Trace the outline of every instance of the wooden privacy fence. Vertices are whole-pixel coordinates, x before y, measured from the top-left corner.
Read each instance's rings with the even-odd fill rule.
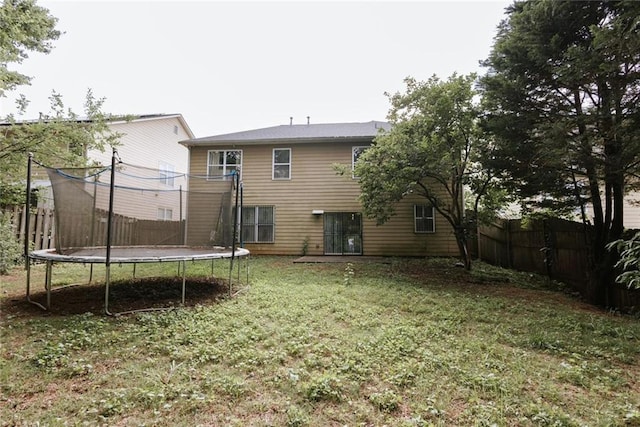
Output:
[[[88,227],[83,227],[72,217],[62,218],[66,229],[70,231],[67,236],[56,236],[56,224],[54,210],[43,208],[33,209],[30,214],[29,226],[25,228],[24,207],[14,207],[3,210],[10,215],[11,223],[15,236],[23,246],[25,237],[30,241],[30,250],[52,249],[56,247],[56,238],[63,238],[64,247],[102,246],[106,244],[106,236],[108,213],[104,211],[97,211],[98,213]],[[149,245],[184,245],[184,233],[185,221],[142,220],[120,215],[113,215],[112,246]]]
[[[9,214],[14,235],[19,241],[21,246],[24,245],[25,235],[29,241],[31,250],[49,249],[55,247],[55,233],[54,214],[53,210],[41,208],[35,209],[30,213],[30,220],[28,226],[25,228],[24,208],[17,206],[3,209],[2,212]]]
[[[582,295],[586,294],[591,269],[590,256],[590,243],[591,229],[581,223],[558,219],[547,219],[543,220],[533,220],[524,226],[521,220],[500,220],[490,226],[482,226],[478,228],[477,253],[479,259],[494,265],[517,270],[538,273],[568,284]],[[630,290],[621,285],[612,284],[610,291],[611,302],[618,308],[640,307],[640,291]]]

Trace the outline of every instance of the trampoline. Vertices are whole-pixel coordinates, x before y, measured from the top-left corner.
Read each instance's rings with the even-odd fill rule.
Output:
[[[235,248],[235,252],[229,248],[219,247],[152,246],[148,247],[111,247],[111,263],[122,264],[134,264],[134,277],[135,275],[135,265],[139,263],[150,263],[173,262],[179,263],[179,269],[182,273],[181,304],[185,305],[186,295],[186,283],[187,261],[230,259],[237,257],[246,257],[250,254],[248,250],[243,248]],[[28,302],[46,310],[51,309],[51,302],[53,267],[55,263],[106,264],[106,247],[75,248],[62,254],[53,249],[34,251],[29,254],[29,259],[46,262],[45,284],[46,301],[45,306],[32,300],[30,292],[31,284],[30,263],[28,263],[26,297]],[[110,280],[106,279],[105,284],[105,292],[104,307],[105,313],[109,315],[126,313],[112,313],[109,306]],[[230,272],[229,283],[229,292],[232,293],[232,280]],[[230,270],[234,269],[231,264]]]
[[[242,228],[240,220],[242,186],[237,172],[228,175],[199,177],[136,166],[117,161],[117,153],[114,148],[111,167],[73,168],[53,168],[37,163],[46,170],[52,184],[56,228],[55,248],[28,252],[28,242],[25,247],[27,275],[26,294],[27,301],[48,311],[51,307],[53,264],[58,263],[73,263],[90,264],[92,276],[94,264],[105,264],[105,286],[104,311],[106,315],[123,314],[110,312],[110,264],[133,264],[134,268],[140,263],[157,263],[176,262],[182,277],[181,305],[185,305],[187,261],[229,259],[229,294],[233,295],[233,271],[235,258],[249,258],[249,251],[237,245]],[[46,262],[45,283],[46,301],[44,305],[31,299],[31,262]],[[30,180],[32,156],[29,156],[26,207],[30,206]],[[185,192],[181,185],[175,189],[175,180],[181,178],[194,190]],[[185,215],[184,204],[193,207],[193,216]],[[240,263],[236,280],[240,283]],[[158,310],[151,308],[133,311]],[[175,209],[178,218],[165,218],[174,216]],[[194,225],[189,227],[190,219]]]

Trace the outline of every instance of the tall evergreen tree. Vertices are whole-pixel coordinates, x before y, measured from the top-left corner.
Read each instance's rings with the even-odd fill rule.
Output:
[[[618,254],[606,249],[607,243],[619,239],[623,233],[623,199],[626,193],[638,187],[640,166],[640,2],[628,1],[517,1],[507,9],[507,18],[500,24],[491,53],[485,62],[488,72],[481,80],[484,105],[487,111],[485,126],[495,137],[495,155],[484,163],[489,167],[500,169],[518,194],[533,205],[550,207],[558,212],[580,211],[584,221],[593,225],[592,266],[587,297],[592,303],[611,305],[608,291],[614,281],[613,267]]]

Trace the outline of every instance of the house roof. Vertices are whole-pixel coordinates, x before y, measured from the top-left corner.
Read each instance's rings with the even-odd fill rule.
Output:
[[[339,123],[283,125],[212,136],[180,141],[184,146],[215,145],[240,144],[245,145],[290,142],[311,142],[334,141],[339,139],[362,140],[371,140],[382,130],[389,130],[391,126],[388,122],[376,121],[348,123]]]
[[[172,114],[144,114],[140,115],[136,114],[130,115],[114,115],[107,118],[106,121],[113,124],[130,122],[135,121],[139,121],[154,120],[170,118],[177,118],[187,133],[192,138],[195,136],[182,115],[179,113],[174,113]],[[0,126],[8,126],[37,123],[41,121],[48,122],[46,121],[52,120],[46,117],[38,119],[15,121],[16,122],[4,121],[0,121]],[[89,123],[93,121],[87,117],[79,117],[73,120],[78,123]],[[64,119],[68,121],[72,119]]]

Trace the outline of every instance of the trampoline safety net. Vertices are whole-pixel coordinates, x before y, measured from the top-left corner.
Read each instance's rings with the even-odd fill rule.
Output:
[[[57,168],[45,167],[52,185],[55,210],[56,232],[55,246],[58,254],[72,254],[76,248],[108,246],[107,236],[112,175],[114,180],[113,187],[113,207],[111,231],[111,246],[212,246],[231,247],[233,234],[233,198],[235,177],[230,175],[213,178],[193,176],[168,170],[160,170],[123,163],[117,163],[112,174],[110,166],[83,168]]]

